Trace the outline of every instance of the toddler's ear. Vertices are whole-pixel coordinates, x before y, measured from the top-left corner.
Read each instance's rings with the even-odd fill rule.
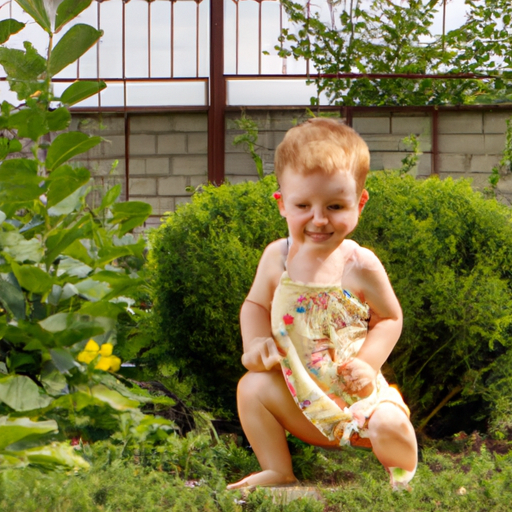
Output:
[[[365,189],[364,189],[361,195],[359,202],[359,213],[360,215],[366,203],[369,199],[369,194],[367,190]]]

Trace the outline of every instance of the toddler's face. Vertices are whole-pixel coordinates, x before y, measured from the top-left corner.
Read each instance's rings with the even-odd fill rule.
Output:
[[[356,184],[354,178],[349,172],[341,171],[333,174],[315,173],[307,175],[300,174],[290,169],[285,169],[280,180],[282,197],[279,201],[280,214],[286,218],[292,241],[307,244],[313,244],[317,247],[329,249],[337,247],[357,226],[359,215],[364,204],[364,199],[356,194]]]

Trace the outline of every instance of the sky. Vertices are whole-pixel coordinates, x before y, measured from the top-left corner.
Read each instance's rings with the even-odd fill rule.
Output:
[[[128,78],[170,77],[172,60],[172,76],[185,78],[198,77],[204,79],[188,81],[129,82],[127,86],[127,105],[132,106],[150,106],[169,105],[186,106],[207,104],[206,78],[209,73],[208,39],[209,35],[209,0],[179,0],[173,3],[174,24],[171,15],[171,1],[157,0],[149,3],[145,0],[131,0],[125,6],[125,25],[126,37],[124,74]],[[262,74],[282,74],[284,66],[287,74],[304,74],[306,63],[287,58],[285,66],[274,50],[280,30],[279,2],[272,0],[261,1],[261,50],[271,54],[259,56],[259,3],[254,0],[224,0],[225,18],[225,74],[232,75],[236,74],[245,75],[257,74],[260,64]],[[98,47],[94,47],[75,64],[62,71],[57,77],[72,80],[78,78],[98,78],[107,79],[108,88],[101,94],[101,106],[122,106],[124,102],[124,89],[122,83],[108,80],[123,77],[122,26],[122,0],[108,0],[99,4],[95,1],[73,23],[86,23],[105,30]],[[227,101],[231,105],[308,105],[310,96],[316,95],[314,85],[306,86],[304,80],[229,80],[227,86]],[[0,20],[11,17],[27,23],[26,29],[9,39],[8,46],[21,49],[24,40],[30,40],[42,55],[46,54],[47,36],[13,0],[9,0],[0,7]],[[446,26],[447,31],[460,25],[464,17],[464,0],[448,0]],[[319,10],[323,19],[330,19],[327,0],[318,0],[311,5]],[[0,82],[0,98],[15,102],[5,82]],[[439,11],[434,27],[434,32],[440,33],[442,29],[442,15]],[[98,106],[98,98],[90,98],[81,106]],[[55,91],[58,95],[67,85],[55,84]],[[238,46],[237,41],[236,7],[238,3]],[[282,25],[287,26],[286,15]],[[51,3],[59,0],[44,0]],[[171,52],[171,30],[173,35]]]

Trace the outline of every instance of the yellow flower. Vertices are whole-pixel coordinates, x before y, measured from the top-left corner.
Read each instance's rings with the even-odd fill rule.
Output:
[[[112,355],[113,349],[113,345],[109,343],[105,343],[101,346],[100,351],[101,356],[103,356],[107,357]]]
[[[94,368],[99,369],[105,371],[109,371],[116,372],[120,369],[121,361],[119,357],[112,355],[108,356],[101,356],[98,362]]]
[[[83,351],[78,354],[77,361],[89,364],[99,355],[100,357],[94,369],[116,372],[120,369],[121,361],[119,357],[112,355],[113,349],[113,345],[110,343],[104,343],[101,347],[91,338],[86,345]]]
[[[90,339],[85,346],[84,351],[80,352],[77,358],[78,361],[88,364],[94,360],[98,354],[100,349],[98,344],[94,340]]]
[[[84,350],[86,351],[97,352],[101,349],[100,348],[98,344],[92,339],[90,339],[87,343]]]

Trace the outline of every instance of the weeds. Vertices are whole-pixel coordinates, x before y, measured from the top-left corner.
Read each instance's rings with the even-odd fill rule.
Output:
[[[91,463],[92,470],[79,472],[42,472],[34,468],[4,470],[0,475],[0,511],[33,512],[132,512],[194,511],[249,512],[339,512],[347,511],[402,512],[445,511],[453,512],[508,511],[512,500],[512,456],[506,444],[483,438],[476,434],[468,436],[463,433],[443,443],[425,444],[420,451],[420,462],[411,493],[392,493],[385,471],[373,455],[364,451],[347,449],[332,451],[313,448],[290,439],[294,465],[305,486],[317,487],[323,499],[304,498],[280,505],[268,489],[259,489],[247,495],[237,491],[225,491],[226,483],[258,469],[256,459],[250,451],[239,446],[228,436],[216,439],[204,433],[198,434],[190,433],[183,438],[173,434],[167,443],[161,445],[143,460],[133,453],[130,459],[120,458],[115,443],[106,441],[83,446],[84,455]]]

